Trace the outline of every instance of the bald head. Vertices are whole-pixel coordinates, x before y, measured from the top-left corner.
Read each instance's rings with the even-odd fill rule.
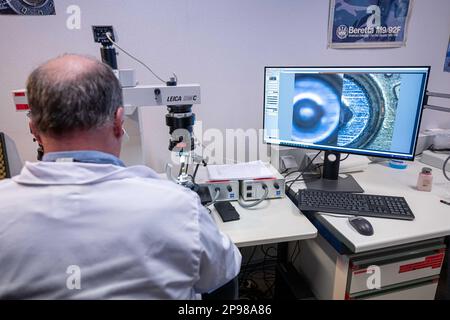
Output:
[[[47,62],[40,66],[41,71],[46,73],[48,77],[53,78],[54,81],[58,80],[60,81],[69,80],[81,77],[90,71],[95,71],[96,68],[103,67],[99,61],[93,58],[86,56],[70,54],[67,54],[62,56],[58,57]]]
[[[41,132],[57,135],[67,133],[73,130],[87,130],[101,126],[113,119],[114,113],[122,104],[122,91],[118,81],[110,67],[97,60],[89,57],[77,55],[65,55],[49,61],[42,65],[32,72],[28,79],[27,90],[32,120]]]
[[[113,127],[116,120],[117,112],[122,106],[122,90],[118,80],[109,66],[93,58],[79,55],[69,54],[58,57],[47,62],[35,69],[28,78],[27,91],[32,127],[40,136],[44,135],[53,139],[63,141],[76,136],[86,135],[94,132],[99,136],[98,131],[104,128]]]

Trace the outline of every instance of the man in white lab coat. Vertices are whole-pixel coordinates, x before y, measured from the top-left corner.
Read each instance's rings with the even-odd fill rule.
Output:
[[[122,91],[118,81],[108,66],[94,59],[76,55],[65,55],[48,62],[36,69],[29,77],[27,87],[30,109],[30,128],[44,150],[43,162],[34,163],[27,162],[20,175],[0,183],[0,299],[190,299],[219,288],[238,275],[242,256],[229,238],[221,233],[195,193],[172,182],[161,180],[150,168],[143,166],[125,167],[119,158],[123,129]]]

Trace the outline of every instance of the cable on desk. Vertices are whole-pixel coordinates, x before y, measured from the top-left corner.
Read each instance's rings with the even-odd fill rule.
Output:
[[[434,152],[446,152],[450,151],[450,149],[448,148],[436,148],[434,147],[436,146],[432,145],[427,149]]]
[[[319,171],[316,175],[315,177],[307,178],[298,179],[299,176],[301,176],[301,174],[295,178],[294,178],[290,180],[286,180],[286,182],[284,183],[288,184],[294,181],[297,182],[301,182],[312,181],[316,179],[320,179],[321,177],[321,172]],[[316,170],[321,169],[319,168],[323,165],[317,165],[315,169]]]
[[[289,172],[288,171],[287,169],[282,172],[281,171],[282,176],[283,174],[285,179],[291,175],[295,173],[300,173],[306,169],[307,167],[306,168],[302,170],[298,168]],[[324,165],[322,164],[318,164],[317,167],[318,168]],[[350,155],[348,154],[346,158]],[[313,158],[315,159],[317,155]],[[344,158],[342,161],[345,160]],[[320,155],[320,152],[319,153]]]
[[[294,179],[288,187],[290,190],[291,188],[295,182],[297,182],[304,173],[309,170],[309,169],[313,164],[314,160],[320,155],[321,151],[319,151],[310,161],[310,162],[305,168],[299,175],[296,179]]]
[[[344,158],[340,159],[340,162],[345,161],[350,155],[351,154],[347,154]]]
[[[446,168],[448,161],[449,163],[450,157],[450,156],[444,161],[443,168],[443,173],[446,179],[450,181],[450,177],[447,175]]]
[[[269,190],[267,186],[265,185],[263,185],[264,193],[263,197],[260,199],[254,202],[248,204],[243,202],[239,197],[238,201],[239,205],[244,208],[251,208],[256,206],[262,202],[267,199],[268,194]]]
[[[215,191],[216,192],[211,202],[205,205],[205,207],[211,206],[212,205],[216,203],[220,195],[220,188],[216,188]]]
[[[280,174],[283,174],[285,179],[289,176],[295,173],[299,173],[300,171],[299,169],[295,169],[295,170],[289,172],[285,171]]]
[[[284,176],[285,179],[291,175],[296,173],[300,173],[305,170],[296,169],[294,170],[289,172],[285,175]],[[318,166],[319,167],[323,165],[320,164],[316,166]]]

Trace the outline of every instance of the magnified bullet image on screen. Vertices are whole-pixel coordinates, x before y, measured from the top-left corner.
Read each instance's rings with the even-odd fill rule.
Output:
[[[293,100],[292,117],[292,139],[299,141],[357,148],[380,149],[390,149],[398,100],[397,96],[400,85],[400,74],[295,74],[295,95]]]
[[[265,67],[264,124],[264,141],[268,143],[305,148],[343,152],[410,160],[414,159],[414,151],[420,124],[420,119],[429,71],[429,67]]]

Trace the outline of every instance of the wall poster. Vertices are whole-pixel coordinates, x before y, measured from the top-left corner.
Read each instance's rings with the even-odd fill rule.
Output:
[[[37,15],[55,15],[55,8],[53,0],[0,0],[0,15],[26,15],[30,16]]]
[[[408,21],[412,10],[413,0],[330,0],[329,28],[328,37],[328,46],[334,48],[398,47],[404,46],[406,42],[406,37]]]

